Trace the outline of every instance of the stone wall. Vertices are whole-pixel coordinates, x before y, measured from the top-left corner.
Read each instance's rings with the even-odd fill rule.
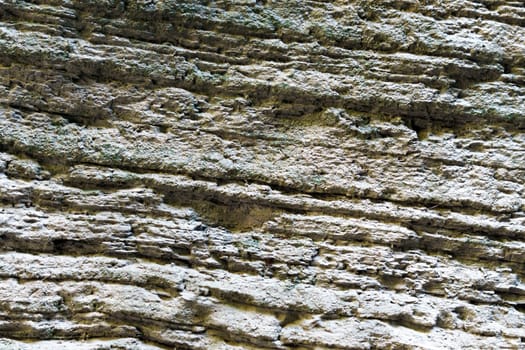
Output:
[[[525,8],[523,1],[489,0],[332,0],[328,1],[182,0],[0,0],[0,349],[9,349],[485,349],[524,349],[525,345],[525,172]]]

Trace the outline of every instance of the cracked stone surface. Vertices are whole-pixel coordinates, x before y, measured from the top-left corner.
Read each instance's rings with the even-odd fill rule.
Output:
[[[521,1],[493,0],[334,0],[326,1],[88,0],[0,0],[0,350],[207,349],[525,349],[525,150],[525,4]]]

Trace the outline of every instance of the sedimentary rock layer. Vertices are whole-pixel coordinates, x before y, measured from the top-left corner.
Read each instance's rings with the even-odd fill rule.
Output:
[[[487,0],[275,1],[1,0],[0,7],[0,349],[426,349],[521,349],[525,347],[525,98],[525,6],[522,1]]]

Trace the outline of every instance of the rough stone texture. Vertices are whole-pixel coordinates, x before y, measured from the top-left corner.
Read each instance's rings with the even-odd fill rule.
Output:
[[[0,0],[0,349],[351,349],[525,349],[525,115],[525,6],[522,1],[488,0],[174,1],[118,0]]]

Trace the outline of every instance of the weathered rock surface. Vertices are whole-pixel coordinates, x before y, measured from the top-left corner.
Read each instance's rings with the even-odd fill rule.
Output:
[[[470,349],[525,349],[525,71],[525,4],[521,1],[489,0],[274,1],[0,0],[0,349]]]

